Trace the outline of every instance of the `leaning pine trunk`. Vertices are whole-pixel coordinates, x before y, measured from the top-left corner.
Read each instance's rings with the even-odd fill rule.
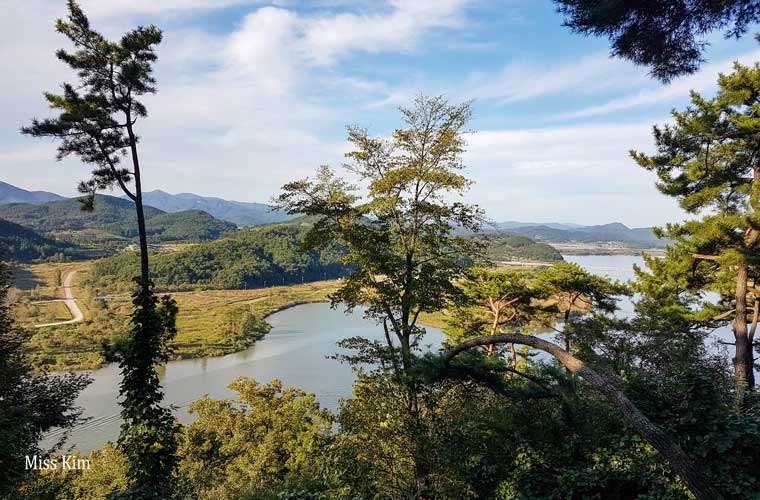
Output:
[[[722,500],[722,496],[703,476],[698,468],[678,444],[673,441],[668,435],[654,424],[619,390],[610,382],[567,351],[556,345],[536,337],[518,334],[504,334],[492,336],[481,337],[467,341],[443,353],[444,363],[448,365],[457,354],[472,347],[500,343],[516,343],[530,346],[552,354],[569,372],[579,375],[597,390],[627,418],[631,421],[637,431],[671,466],[684,480],[697,500]]]

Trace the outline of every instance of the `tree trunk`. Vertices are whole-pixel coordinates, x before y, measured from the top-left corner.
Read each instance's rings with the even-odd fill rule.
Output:
[[[753,348],[748,329],[748,317],[747,304],[748,270],[747,264],[743,264],[738,268],[735,299],[736,303],[736,313],[733,323],[733,332],[735,339],[735,355],[733,359],[736,380],[737,394],[740,401],[744,400],[748,392],[753,391],[755,383],[754,378],[754,363]]]
[[[559,346],[536,337],[518,334],[503,334],[493,336],[481,337],[467,341],[443,353],[444,364],[448,364],[458,354],[472,347],[486,345],[493,343],[516,343],[530,346],[549,353],[571,372],[580,376],[595,388],[627,418],[631,420],[638,433],[659,452],[662,456],[684,480],[697,500],[722,500],[722,496],[703,476],[697,467],[680,447],[663,431],[654,424],[619,390],[604,377],[590,368],[583,362]]]
[[[130,113],[127,111],[126,116],[127,130],[130,141],[130,146],[134,172],[135,192],[135,202],[137,218],[140,250],[141,274],[141,286],[147,287],[149,280],[149,262],[147,236],[142,198],[141,179],[138,153],[136,139],[132,126]]]

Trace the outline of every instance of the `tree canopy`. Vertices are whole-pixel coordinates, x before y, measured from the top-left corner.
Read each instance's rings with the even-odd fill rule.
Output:
[[[623,0],[554,0],[560,13],[567,17],[564,24],[580,34],[608,37],[612,45],[612,54],[632,61],[637,64],[647,66],[654,77],[666,82],[678,76],[695,72],[704,61],[703,54],[708,45],[708,36],[714,31],[723,30],[726,38],[739,38],[754,24],[760,21],[760,3],[756,0],[734,0],[714,1],[692,0],[647,0],[634,2]]]

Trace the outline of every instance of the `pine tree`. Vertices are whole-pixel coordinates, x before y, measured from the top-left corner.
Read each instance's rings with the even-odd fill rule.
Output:
[[[651,273],[645,280],[656,280],[675,293],[702,293],[709,290],[720,294],[717,303],[703,305],[701,319],[711,322],[730,321],[735,341],[735,351],[733,361],[737,391],[741,399],[755,387],[754,372],[753,338],[757,329],[760,300],[758,281],[760,274],[760,96],[760,64],[749,67],[735,64],[734,73],[718,77],[719,91],[714,99],[706,99],[692,91],[691,106],[681,112],[673,112],[674,124],[653,128],[658,153],[651,155],[632,152],[633,158],[643,167],[658,174],[660,192],[678,200],[681,207],[690,214],[702,216],[683,223],[669,225],[661,233],[676,242],[667,249],[667,258],[660,261],[650,260]]]
[[[68,19],[56,21],[56,30],[71,41],[76,51],[58,50],[55,55],[77,73],[78,84],[63,83],[63,94],[46,93],[45,97],[52,109],[60,110],[58,117],[32,121],[30,126],[21,128],[22,133],[36,137],[52,137],[60,140],[57,157],[78,156],[83,163],[93,165],[92,178],[79,184],[84,209],[91,210],[98,190],[116,186],[135,203],[140,249],[140,276],[135,279],[138,287],[134,294],[131,336],[120,360],[123,377],[121,387],[123,424],[119,442],[129,461],[130,488],[125,494],[130,498],[149,499],[165,499],[171,490],[176,460],[174,455],[176,424],[169,409],[161,407],[162,393],[155,366],[167,359],[166,344],[173,334],[176,305],[166,296],[159,307],[150,278],[148,247],[142,196],[142,180],[135,126],[139,120],[147,116],[147,108],[138,98],[156,91],[153,64],[156,60],[155,47],[162,39],[162,32],[154,26],[139,27],[124,34],[119,41],[110,41],[91,27],[88,19],[76,2],[68,0]],[[125,157],[131,159],[131,169],[120,164]],[[133,190],[127,185],[133,181]]]

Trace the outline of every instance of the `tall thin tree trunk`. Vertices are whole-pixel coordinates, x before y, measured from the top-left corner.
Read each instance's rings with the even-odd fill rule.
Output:
[[[136,137],[132,128],[131,115],[128,110],[126,113],[126,126],[130,142],[131,153],[134,172],[135,192],[135,202],[137,218],[140,250],[141,274],[142,287],[147,287],[149,279],[149,262],[147,236],[142,198],[142,192],[139,159],[137,148]]]
[[[736,314],[733,323],[733,332],[735,339],[735,355],[733,359],[738,397],[742,401],[747,393],[754,390],[754,363],[753,348],[748,329],[748,317],[747,304],[748,270],[747,264],[743,264],[738,268],[735,299],[736,303]]]

